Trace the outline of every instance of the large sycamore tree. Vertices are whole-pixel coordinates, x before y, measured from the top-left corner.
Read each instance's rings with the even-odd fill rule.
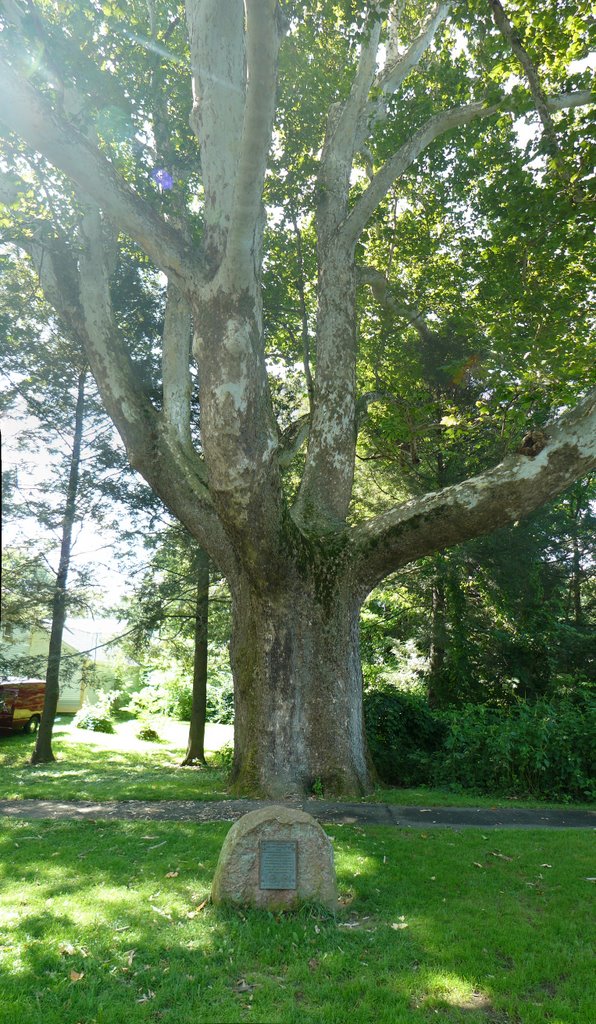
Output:
[[[474,3],[344,1],[210,0],[136,3],[4,0],[0,5],[0,120],[4,137],[3,223],[7,243],[36,263],[40,284],[66,330],[82,342],[105,404],[124,441],[131,463],[212,558],[229,582],[233,606],[232,664],[235,682],[235,782],[237,790],[275,796],[303,792],[319,779],[327,791],[361,793],[371,784],[363,725],[358,609],[379,581],[414,560],[518,520],[590,470],[596,462],[595,398],[576,389],[577,403],[497,465],[458,483],[409,498],[366,518],[353,509],[357,432],[378,394],[363,391],[357,374],[362,294],[372,295],[428,343],[433,334],[426,317],[391,289],[409,252],[394,253],[388,268],[370,241],[419,169],[445,177],[456,149],[482,145],[508,116],[536,110],[547,167],[537,171],[559,181],[561,200],[580,218],[587,202],[576,161],[578,132],[589,95],[577,78],[565,80],[569,59],[584,56],[584,32],[575,5]],[[298,252],[307,413],[278,424],[267,356],[267,309],[263,286],[272,236],[291,227]],[[134,359],[116,297],[122,293],[122,268],[133,262],[165,297],[160,360],[151,383]]]

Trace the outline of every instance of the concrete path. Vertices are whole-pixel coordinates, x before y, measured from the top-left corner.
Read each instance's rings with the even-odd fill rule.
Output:
[[[402,828],[506,828],[524,829],[535,828],[596,828],[596,812],[571,809],[567,810],[525,809],[516,807],[498,808],[408,807],[386,804],[360,803],[332,803],[316,799],[285,803],[302,809],[323,823],[391,825]],[[71,820],[165,820],[189,822],[233,821],[252,810],[276,803],[272,801],[229,800],[219,801],[129,801],[96,803],[89,801],[65,802],[49,800],[20,799],[0,801],[0,816],[30,819]]]

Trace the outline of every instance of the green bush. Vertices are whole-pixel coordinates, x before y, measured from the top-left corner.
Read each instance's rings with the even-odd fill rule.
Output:
[[[128,702],[123,709],[128,711],[138,717],[165,715],[181,721],[190,721],[192,709],[192,680],[179,676],[161,679],[158,683],[149,683],[128,698]],[[233,722],[234,710],[233,687],[231,675],[227,677],[220,673],[209,673],[217,682],[217,686],[208,681],[207,690],[207,701],[206,720],[229,725]]]
[[[218,687],[210,684],[207,686],[207,721],[222,724],[233,724],[234,720],[234,699],[233,684],[231,675],[228,680],[220,678]]]
[[[234,753],[234,747],[230,744],[226,743],[219,750],[214,751],[210,759],[210,764],[214,767],[220,768],[228,771],[232,768]]]
[[[403,692],[387,686],[367,691],[364,698],[365,723],[371,755],[380,778],[387,783],[404,786],[428,785],[512,797],[531,797],[561,801],[593,799],[596,795],[594,777],[596,722],[596,702],[585,689],[561,698],[531,702],[521,701],[507,708],[495,708],[471,703],[443,712],[429,710],[423,695]]]
[[[179,676],[165,682],[163,689],[162,709],[165,714],[180,721],[190,721],[192,710],[192,680],[184,679]]]
[[[113,710],[120,696],[120,690],[115,690],[108,692],[104,692],[100,694],[95,704],[84,703],[80,710],[74,715],[73,722],[75,727],[91,731],[106,733],[114,733],[113,716]]]
[[[507,709],[496,709],[475,705],[468,705],[444,714],[448,727],[443,752],[435,773],[436,783],[488,793],[516,796],[528,795],[545,799],[564,800],[592,799],[596,794],[594,776],[596,721],[596,703],[586,694],[571,698],[542,700],[531,703],[523,701]]]
[[[100,710],[96,706],[84,704],[74,717],[73,724],[78,728],[96,732],[109,733],[114,733],[114,726],[110,715]]]
[[[161,738],[155,728],[151,724],[150,722],[142,722],[138,732],[138,738],[145,741],[156,742],[160,742]]]
[[[437,752],[441,750],[445,735],[445,726],[441,718],[430,710],[422,693],[402,691],[388,685],[367,690],[364,695],[364,715],[369,749],[376,769],[381,779],[388,783],[403,786],[433,784],[434,762]]]

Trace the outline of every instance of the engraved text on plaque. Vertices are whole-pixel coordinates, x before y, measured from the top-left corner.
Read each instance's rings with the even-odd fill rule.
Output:
[[[260,890],[269,889],[278,890],[297,889],[297,841],[261,841],[259,845],[259,886]]]

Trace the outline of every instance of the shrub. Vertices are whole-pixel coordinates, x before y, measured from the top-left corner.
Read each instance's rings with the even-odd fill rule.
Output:
[[[114,707],[120,695],[120,690],[101,693],[95,704],[84,703],[80,710],[76,713],[73,719],[73,724],[78,728],[96,732],[113,733],[114,729],[112,715]]]
[[[166,681],[164,685],[163,692],[162,707],[165,714],[178,720],[183,721],[190,721],[192,710],[192,681],[183,679],[177,676]]]
[[[138,717],[146,716],[165,715],[181,721],[190,721],[192,709],[192,680],[178,675],[159,674],[163,677],[157,681],[147,685],[129,697],[128,702],[123,709]],[[207,721],[228,724],[233,723],[234,711],[233,686],[231,673],[225,674],[219,671],[210,669],[209,676],[214,682],[208,681],[206,717]]]
[[[447,788],[514,797],[528,796],[561,801],[593,799],[596,793],[593,771],[595,757],[596,703],[586,687],[561,697],[533,702],[521,701],[504,709],[471,703],[443,712],[429,710],[423,694],[402,692],[386,684],[366,692],[364,698],[365,723],[372,759],[382,781],[402,786],[437,785]]]
[[[230,674],[229,679],[219,679],[219,686],[208,684],[207,691],[207,721],[222,724],[232,724],[234,720],[234,696],[232,679]]]
[[[545,799],[568,800],[591,799],[595,792],[593,773],[596,729],[596,704],[589,694],[579,694],[572,697],[537,701],[533,703],[522,701],[508,709],[494,709],[476,705],[468,705],[444,714],[449,726],[440,763],[435,774],[435,782],[483,792],[514,796],[528,795]]]
[[[233,763],[234,750],[231,744],[226,743],[218,750],[214,752],[210,760],[212,766],[223,769],[230,770]]]
[[[128,699],[128,703],[122,707],[122,710],[128,712],[138,718],[148,715],[157,715],[163,712],[163,697],[159,687],[152,685],[145,685],[138,691],[130,695]]]
[[[138,738],[145,741],[156,742],[160,742],[161,738],[153,726],[148,722],[142,722],[138,732]]]
[[[73,724],[78,728],[97,732],[110,733],[114,733],[114,726],[111,717],[98,709],[97,706],[84,704],[80,710],[74,715]]]
[[[445,734],[445,726],[440,716],[431,712],[422,693],[400,691],[389,684],[364,692],[364,717],[370,752],[377,772],[383,781],[401,786],[431,784],[434,776],[434,760],[437,752],[441,750]]]

